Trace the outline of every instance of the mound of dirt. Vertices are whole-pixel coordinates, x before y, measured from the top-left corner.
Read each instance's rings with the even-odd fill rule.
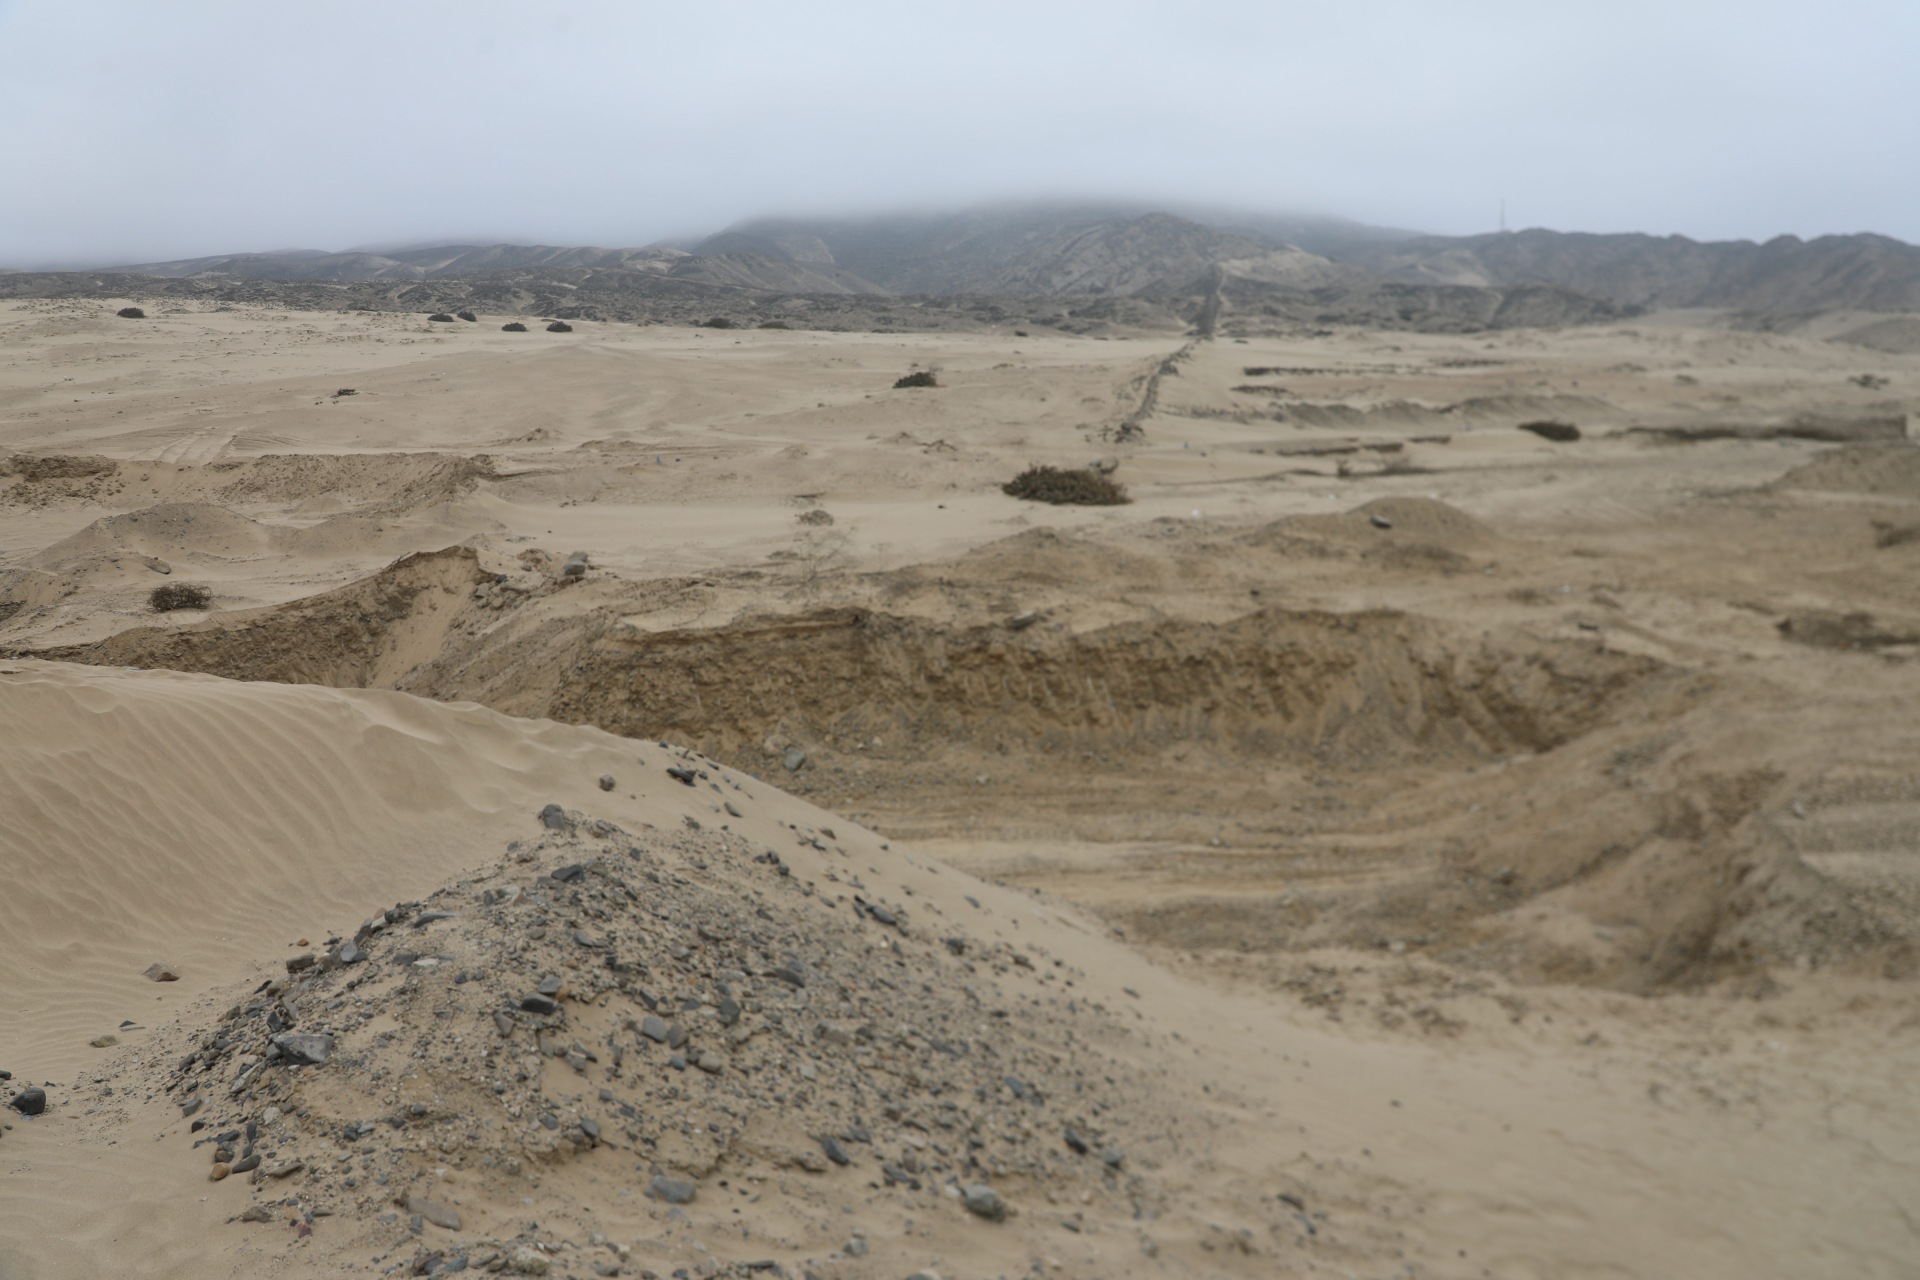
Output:
[[[1773,484],[1776,489],[1855,493],[1889,497],[1920,498],[1920,448],[1909,443],[1872,446],[1853,446],[1830,451],[1790,471]]]
[[[1920,317],[1902,316],[1874,321],[1840,335],[1832,340],[1891,354],[1904,355],[1920,354]]]
[[[14,474],[29,482],[63,479],[79,479],[114,473],[118,465],[110,459],[91,455],[38,455],[18,454],[6,459],[0,459],[0,475]]]
[[[42,569],[71,571],[104,558],[153,556],[168,560],[200,556],[228,559],[262,554],[273,546],[277,531],[213,503],[188,502],[165,504],[97,519],[76,533],[49,546],[33,557],[30,563]]]
[[[1419,497],[1379,498],[1343,513],[1283,517],[1248,533],[1242,540],[1249,545],[1322,555],[1358,555],[1368,560],[1428,569],[1462,569],[1471,555],[1499,545],[1498,535],[1476,518],[1446,503]]]
[[[94,645],[36,652],[36,656],[104,664],[205,672],[235,679],[354,688],[396,684],[418,667],[435,659],[447,646],[451,629],[467,610],[475,607],[475,587],[494,582],[495,575],[482,569],[473,549],[457,547],[406,556],[376,575],[333,591],[274,608],[232,613],[185,628],[144,627],[126,630]]]
[[[428,453],[266,455],[235,464],[218,464],[208,476],[232,474],[211,490],[211,496],[228,503],[295,503],[320,495],[335,496],[367,511],[401,511],[464,497],[484,481],[497,478],[491,457]]]
[[[276,1222],[328,1207],[330,1241],[383,1245],[392,1205],[427,1218],[435,1231],[400,1253],[428,1265],[487,1268],[552,1238],[514,1211],[519,1195],[567,1172],[629,1185],[660,1204],[712,1205],[761,1189],[761,1222],[799,1208],[829,1219],[858,1203],[892,1210],[905,1193],[917,1214],[975,1230],[1064,1197],[1083,1218],[1118,1227],[1167,1203],[1150,1170],[1179,1143],[1180,1099],[1162,1098],[1102,1046],[1127,1034],[1116,1013],[1067,989],[1086,973],[1054,961],[1039,939],[999,940],[976,918],[944,918],[939,906],[866,888],[829,830],[794,831],[800,843],[831,851],[823,880],[803,879],[781,856],[721,831],[635,835],[552,807],[545,837],[422,899],[386,909],[204,1026],[179,1028],[167,1046],[165,1089],[217,1136],[209,1163],[235,1174],[208,1192]],[[680,768],[726,795],[729,809],[757,808],[753,790],[688,754],[648,751],[647,768]],[[639,1245],[632,1260],[671,1268],[672,1244]],[[768,1245],[740,1239],[716,1250],[757,1261]],[[843,1243],[844,1234],[808,1241],[820,1253]],[[449,1173],[464,1192],[456,1209],[445,1191]]]

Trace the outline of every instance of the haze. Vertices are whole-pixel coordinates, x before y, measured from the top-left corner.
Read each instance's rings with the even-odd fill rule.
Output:
[[[1513,225],[1747,239],[1871,230],[1920,241],[1920,170],[1906,160],[1920,115],[1909,60],[1920,43],[1920,8],[1905,3],[1447,4],[1102,3],[541,5],[483,0],[263,5],[203,0],[170,4],[0,0],[0,175],[0,265],[27,267],[146,261],[218,252],[472,239],[620,245],[710,231],[749,215],[960,205],[1003,198],[1111,196],[1333,214],[1454,235],[1494,229],[1503,196]]]

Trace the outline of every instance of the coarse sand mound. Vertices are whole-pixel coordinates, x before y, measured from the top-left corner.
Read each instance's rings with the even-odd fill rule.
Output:
[[[200,502],[166,504],[100,518],[74,534],[50,545],[31,559],[35,567],[52,570],[69,570],[109,558],[151,556],[168,560],[198,557],[233,559],[261,555],[273,547],[276,531],[218,505]]]
[[[1792,470],[1775,482],[1775,488],[1864,494],[1920,499],[1920,448],[1910,444],[1853,446],[1832,450]]]

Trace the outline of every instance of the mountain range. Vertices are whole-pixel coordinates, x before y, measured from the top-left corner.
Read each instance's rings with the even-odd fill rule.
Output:
[[[1771,315],[1837,310],[1920,311],[1920,248],[1877,234],[1714,242],[1636,234],[1605,235],[1538,230],[1448,238],[1333,219],[1084,203],[1011,205],[950,212],[847,218],[785,218],[748,221],[698,240],[636,248],[445,244],[379,251],[247,253],[112,268],[116,274],[205,282],[273,281],[333,284],[460,282],[476,300],[508,288],[537,293],[542,285],[607,296],[692,298],[759,296],[886,299],[1138,299],[1198,313],[1222,297],[1291,319],[1396,316],[1419,328],[1430,312],[1445,324],[1578,323],[1658,308],[1708,308]]]

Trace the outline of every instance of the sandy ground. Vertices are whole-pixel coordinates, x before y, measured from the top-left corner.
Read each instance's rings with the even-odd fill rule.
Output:
[[[301,1183],[209,1184],[167,1080],[180,1052],[277,972],[295,941],[347,934],[381,907],[490,873],[551,802],[660,841],[713,811],[645,761],[655,739],[689,744],[762,800],[732,836],[780,850],[810,887],[850,873],[952,920],[991,910],[980,941],[1041,943],[1099,1008],[1134,1185],[1001,1176],[1015,1216],[987,1224],[942,1195],[881,1185],[869,1168],[710,1167],[685,1211],[644,1198],[645,1172],[601,1149],[512,1178],[474,1152],[418,1156],[408,1176],[463,1205],[474,1253],[537,1222],[559,1273],[707,1274],[760,1258],[821,1275],[1907,1276],[1919,1255],[1920,736],[1912,710],[1920,627],[1920,454],[1905,441],[1920,357],[1661,316],[1626,327],[1447,338],[1343,332],[1204,342],[682,330],[578,323],[567,336],[364,314],[163,311],[131,323],[92,303],[45,302],[0,311],[0,555],[0,932],[0,1068],[50,1088],[51,1111],[1,1131],[0,1277],[380,1273],[458,1238],[315,1179],[296,1195],[334,1210],[307,1233],[233,1218]],[[1130,506],[1036,508],[997,489],[1025,464],[1116,460]],[[309,1162],[332,1145],[318,1092],[287,1096]],[[155,585],[207,585],[212,611],[150,612]],[[756,1191],[740,1213],[713,1186],[723,1171]],[[1516,429],[1539,419],[1578,424],[1572,444]],[[793,831],[826,827],[838,846],[793,850]],[[592,568],[569,584],[559,562],[579,549]],[[938,388],[891,388],[927,368]]]

